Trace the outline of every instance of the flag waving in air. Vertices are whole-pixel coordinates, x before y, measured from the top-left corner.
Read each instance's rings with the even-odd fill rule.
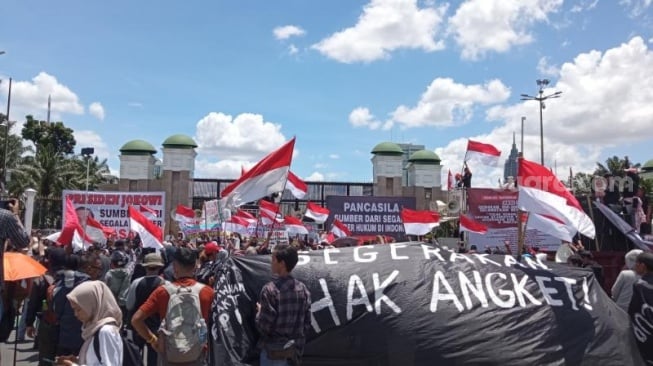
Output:
[[[294,150],[295,137],[285,144],[265,157],[235,181],[226,187],[221,193],[221,207],[238,207],[248,202],[252,202],[264,197],[284,190]]]
[[[161,249],[163,246],[162,242],[163,238],[162,229],[147,218],[132,206],[128,206],[128,214],[130,222],[130,226],[131,230],[139,234],[143,247],[148,248]]]
[[[465,157],[465,161],[472,160],[476,160],[486,165],[497,166],[501,153],[502,152],[492,145],[471,140],[468,140],[467,151]]]
[[[401,213],[401,217],[404,227],[406,235],[416,235],[418,236],[427,234],[435,227],[439,226],[439,214],[431,211],[418,211],[402,208]]]
[[[304,216],[313,219],[317,223],[324,223],[328,219],[330,212],[327,208],[324,208],[309,201],[307,204],[306,210]]]
[[[333,224],[331,231],[336,237],[344,237],[351,236],[351,232],[346,225],[337,219],[334,219]]]
[[[480,234],[486,234],[488,230],[487,226],[463,214],[464,215],[460,215],[460,231],[474,232]]]
[[[547,215],[561,220],[575,230],[590,238],[595,238],[595,227],[590,217],[586,214],[578,201],[562,182],[547,168],[536,163],[520,158],[518,169],[518,207],[522,210],[543,215]]]
[[[303,181],[293,173],[289,171],[286,186],[286,190],[290,191],[293,196],[298,199],[302,199],[306,195],[308,191],[308,187],[304,181]]]

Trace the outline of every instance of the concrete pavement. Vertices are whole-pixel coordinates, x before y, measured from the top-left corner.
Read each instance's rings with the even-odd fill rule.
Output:
[[[19,366],[38,365],[38,353],[33,348],[33,340],[26,337],[27,341],[21,343],[19,342],[17,346],[16,359],[16,365]],[[14,365],[14,343],[15,332],[12,332],[9,340],[7,341],[12,343],[0,343],[0,365],[5,366],[9,366]]]

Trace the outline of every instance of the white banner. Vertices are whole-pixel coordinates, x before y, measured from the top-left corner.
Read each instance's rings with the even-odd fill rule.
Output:
[[[149,218],[157,225],[163,228],[165,221],[165,192],[117,192],[100,191],[88,192],[84,191],[64,190],[62,198],[65,207],[66,198],[69,196],[73,204],[78,211],[80,222],[84,227],[86,217],[83,213],[85,207],[91,216],[102,225],[116,230],[118,238],[127,238],[130,234],[128,207],[131,205],[141,210],[144,215]],[[157,214],[155,215],[147,211],[152,210]]]

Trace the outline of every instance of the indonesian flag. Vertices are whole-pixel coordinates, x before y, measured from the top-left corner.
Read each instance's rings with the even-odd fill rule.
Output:
[[[109,228],[102,225],[92,217],[87,214],[86,225],[85,229],[86,237],[90,239],[94,242],[105,244],[107,236],[111,235],[116,230]]]
[[[140,213],[149,218],[149,219],[153,219],[158,217],[158,214],[156,210],[147,206],[140,205],[139,208]]]
[[[466,215],[460,215],[460,226],[459,230],[462,231],[472,232],[480,234],[486,234],[488,229],[487,226],[471,218]]]
[[[438,213],[427,211],[418,211],[402,208],[401,213],[401,217],[404,227],[406,235],[416,235],[418,236],[427,234],[435,227],[439,226],[439,220],[440,218]]]
[[[292,172],[289,172],[285,189],[289,190],[294,197],[298,199],[302,199],[307,193],[308,187],[305,182],[304,182]]]
[[[527,229],[534,229],[543,233],[545,233],[566,242],[572,242],[577,230],[565,224],[564,220],[553,216],[534,213],[528,214]]]
[[[309,201],[307,204],[306,210],[303,216],[313,219],[315,222],[320,224],[325,222],[329,216],[330,212],[328,209],[312,203]]]
[[[223,230],[225,231],[238,233],[242,235],[247,235],[247,229],[250,224],[250,222],[244,218],[234,215],[228,220],[223,223]]]
[[[81,226],[74,206],[69,197],[66,197],[66,201],[64,213],[64,224],[61,232],[59,236],[56,240],[58,243],[65,246],[72,245],[76,235],[77,237],[75,249],[82,249],[77,247],[80,243],[83,249],[83,242],[80,235],[84,233],[82,226]],[[91,241],[89,238],[87,241]]]
[[[195,211],[191,208],[180,204],[176,207],[175,214],[175,221],[184,224],[194,224],[198,221],[195,216]]]
[[[248,212],[241,209],[240,209],[236,212],[237,213],[231,217],[238,217],[243,219],[247,221],[250,224],[256,223],[257,221],[256,217]]]
[[[265,157],[234,182],[227,186],[221,193],[222,207],[240,206],[248,202],[254,201],[277,192],[282,192],[285,186],[292,158],[295,141],[295,137],[277,150],[274,151]]]
[[[283,221],[279,216],[280,209],[278,205],[274,203],[270,202],[266,200],[259,200],[259,216],[261,220],[264,225],[269,225],[273,224],[276,220],[280,222]]]
[[[472,140],[468,140],[467,151],[465,157],[465,161],[472,160],[477,160],[481,162],[486,165],[497,166],[501,152],[497,148],[492,145],[474,141]]]
[[[337,219],[334,219],[333,224],[331,231],[331,233],[337,237],[344,237],[351,236],[351,233],[347,226]]]
[[[448,170],[447,185],[447,190],[452,191],[455,185],[454,178],[452,174],[450,169]]]
[[[161,228],[147,218],[132,206],[128,206],[128,214],[130,221],[130,226],[131,230],[139,234],[142,244],[144,248],[154,248],[158,250],[163,248],[163,236]]]
[[[555,175],[545,167],[533,162],[520,158],[518,172],[518,187],[519,191],[517,204],[520,209],[533,213],[555,217],[561,219],[567,225],[589,238],[595,238],[595,226],[591,219],[583,210],[579,202],[558,179]]]
[[[291,235],[298,235],[296,234],[304,235],[308,235],[308,231],[307,229],[300,220],[294,217],[290,216],[284,216],[284,224],[287,232]]]

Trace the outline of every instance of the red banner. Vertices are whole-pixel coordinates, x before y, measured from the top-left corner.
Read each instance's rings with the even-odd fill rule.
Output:
[[[469,243],[477,246],[479,251],[483,251],[487,248],[497,247],[503,250],[505,241],[510,242],[512,248],[516,251],[517,237],[517,190],[484,189],[475,188],[467,190],[468,215],[477,221],[484,224],[488,227],[488,232],[483,235],[469,232]],[[532,247],[537,247],[546,251],[555,251],[562,241],[554,237],[536,230],[527,228],[525,244]]]

